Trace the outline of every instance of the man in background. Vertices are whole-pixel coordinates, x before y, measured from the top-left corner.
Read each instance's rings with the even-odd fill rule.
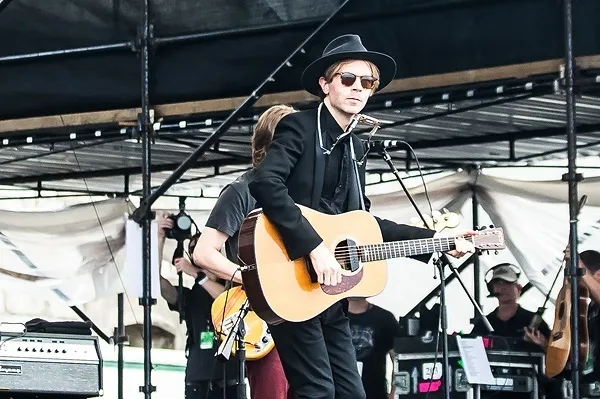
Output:
[[[486,316],[494,330],[493,335],[509,337],[523,338],[535,343],[544,348],[546,347],[550,333],[550,329],[547,324],[542,320],[537,330],[530,330],[528,327],[536,313],[525,309],[518,304],[519,299],[523,288],[518,282],[519,275],[516,270],[516,266],[509,264],[499,264],[492,268],[493,273],[488,283],[490,295],[498,299],[498,307]],[[490,334],[481,319],[474,326],[471,334],[483,336]]]
[[[389,355],[393,366],[395,361],[394,350],[394,343],[399,331],[399,324],[394,315],[390,312],[376,305],[370,303],[364,298],[349,298],[348,315],[353,345],[356,352],[357,364],[367,399],[394,399],[394,385],[390,380],[391,391],[388,391],[386,377],[386,362]]]
[[[211,318],[211,307],[214,300],[225,289],[223,285],[217,282],[215,276],[205,272],[184,258],[178,258],[173,261],[177,271],[190,275],[195,281],[192,288],[183,287],[183,296],[179,298],[177,288],[165,278],[161,276],[160,281],[161,296],[166,300],[171,311],[179,311],[179,301],[183,301],[184,316],[187,328],[186,353],[187,361],[185,377],[185,399],[237,399],[237,365],[236,358],[232,357],[225,365],[216,361],[215,353],[218,348],[218,343],[215,339],[214,329]],[[159,258],[161,261],[166,237],[165,230],[173,227],[173,222],[165,212],[157,212],[157,217],[159,240]],[[197,236],[190,240],[189,251],[193,252]]]

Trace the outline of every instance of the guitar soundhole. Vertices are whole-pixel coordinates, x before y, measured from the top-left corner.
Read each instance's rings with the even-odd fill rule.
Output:
[[[561,302],[559,306],[558,315],[559,320],[564,318],[565,308],[565,303],[563,302]]]
[[[335,251],[335,256],[338,261],[344,270],[354,272],[358,270],[360,265],[359,262],[359,256],[358,249],[355,242],[350,239],[346,239],[337,244]]]

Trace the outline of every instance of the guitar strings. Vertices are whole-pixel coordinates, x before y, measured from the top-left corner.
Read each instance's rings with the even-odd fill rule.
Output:
[[[475,244],[475,235],[463,235],[454,237],[440,237],[417,240],[406,242],[401,241],[395,242],[356,245],[350,246],[340,246],[335,248],[334,253],[336,260],[341,261],[348,261],[357,257],[364,261],[364,257],[372,256],[374,261],[383,259],[376,259],[378,254],[392,253],[400,257],[404,257],[436,252],[435,247],[437,241],[443,245],[448,245],[448,251],[454,248],[456,238],[462,238]],[[446,243],[440,242],[446,239]],[[422,241],[424,244],[417,244]],[[373,248],[368,247],[373,246]]]
[[[424,244],[412,244],[408,243],[404,244],[399,244],[395,242],[390,242],[388,243],[367,244],[352,246],[340,246],[335,248],[334,254],[338,260],[348,260],[357,256],[373,255],[374,256],[383,252],[404,253],[405,256],[417,255],[422,254],[424,249],[428,251],[435,252],[435,242],[428,242]],[[432,240],[447,240],[448,250],[450,250],[455,243],[455,237],[439,237]],[[474,243],[473,236],[460,236]],[[371,246],[375,246],[378,248],[368,248]],[[423,239],[427,241],[432,239]]]

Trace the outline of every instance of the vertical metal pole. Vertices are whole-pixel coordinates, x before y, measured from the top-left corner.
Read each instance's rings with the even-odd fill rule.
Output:
[[[124,294],[119,292],[117,300],[118,315],[117,326],[117,333],[115,338],[117,341],[118,359],[117,357],[118,387],[118,399],[124,399],[124,380],[123,382],[124,374],[124,358],[123,347],[124,343],[123,340],[125,335],[124,322]]]
[[[577,217],[578,212],[577,208],[578,200],[576,167],[576,140],[575,117],[574,74],[573,35],[572,6],[572,0],[563,0],[564,12],[565,65],[565,77],[564,82],[566,99],[568,165],[568,175],[562,177],[568,181],[568,189],[570,222],[570,246],[571,256],[569,268],[569,273],[571,277],[571,298],[572,302],[571,319],[571,379],[573,391],[573,399],[578,399],[580,395],[579,382],[580,362],[579,339],[579,288],[578,264],[579,258],[577,244]]]
[[[481,307],[481,275],[479,254],[476,251],[473,255],[474,277],[474,294],[476,303]],[[479,224],[479,204],[478,200],[475,186],[471,186],[472,192],[472,217],[473,229],[478,228]],[[477,311],[478,310],[474,309],[474,315],[477,316]]]
[[[441,333],[443,356],[443,366],[442,381],[444,389],[444,399],[451,399],[451,383],[448,349],[447,318],[446,299],[446,285],[444,267],[445,269],[445,264],[438,258],[436,261],[440,277],[440,300],[441,324]]]
[[[149,18],[149,0],[141,0],[141,15],[139,39],[139,45],[141,65],[141,113],[138,118],[138,126],[142,144],[142,166],[143,198],[147,199],[150,195],[151,185],[151,154],[150,147],[151,143],[149,97],[149,57],[151,38],[151,28]],[[151,286],[151,224],[152,214],[148,208],[142,218],[142,234],[143,252],[142,256],[143,266],[143,296],[141,300],[144,310],[143,336],[144,340],[144,386],[140,388],[146,399],[150,399],[152,393],[155,389],[151,383],[151,371],[152,367],[151,358],[152,339],[151,334],[152,321],[151,316],[151,308],[155,301],[152,297]]]

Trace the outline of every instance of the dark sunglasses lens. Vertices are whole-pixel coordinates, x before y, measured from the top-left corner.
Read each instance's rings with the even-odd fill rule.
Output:
[[[350,87],[353,85],[356,79],[356,77],[354,74],[348,73],[344,73],[340,74],[342,84],[345,86]]]
[[[368,89],[369,90],[373,88],[376,80],[372,77],[362,77],[361,80],[361,84],[364,89]]]

